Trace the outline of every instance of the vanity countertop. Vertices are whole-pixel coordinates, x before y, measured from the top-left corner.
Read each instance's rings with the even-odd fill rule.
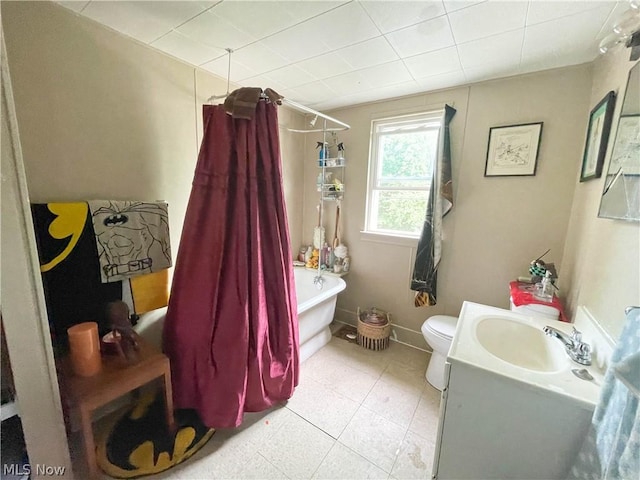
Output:
[[[603,379],[603,372],[593,365],[585,366],[577,364],[566,355],[562,343],[557,339],[537,334],[547,325],[567,334],[571,334],[572,324],[538,317],[533,317],[517,312],[471,302],[464,302],[460,314],[456,330],[448,356],[448,361],[464,363],[505,377],[572,398],[591,407],[597,403]],[[585,369],[593,376],[593,380],[583,380],[572,374],[571,369]],[[510,362],[498,357],[505,352],[514,361]],[[519,340],[519,331],[532,333]],[[492,324],[488,335],[485,326]],[[517,365],[522,360],[522,365],[531,365],[532,368]],[[585,342],[590,343],[590,338],[584,338]],[[489,352],[492,347],[497,354]]]

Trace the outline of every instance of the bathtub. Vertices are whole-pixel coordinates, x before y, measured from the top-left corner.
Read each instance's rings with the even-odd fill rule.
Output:
[[[298,310],[300,353],[300,362],[304,361],[329,342],[331,338],[329,325],[333,320],[338,293],[346,288],[346,283],[342,278],[330,275],[323,275],[323,288],[319,290],[314,283],[317,272],[298,267],[294,269]]]
[[[323,288],[319,290],[314,283],[317,272],[298,267],[294,269],[298,308],[300,355],[300,362],[305,360],[329,342],[331,338],[329,326],[333,319],[338,293],[346,288],[346,283],[339,276],[323,275]],[[145,340],[160,349],[162,342],[162,332],[166,311],[166,307],[141,315],[138,323],[134,328]]]

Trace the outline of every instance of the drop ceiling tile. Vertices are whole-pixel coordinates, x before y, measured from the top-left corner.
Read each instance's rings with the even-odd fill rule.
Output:
[[[264,77],[285,87],[286,88],[294,88],[297,86],[315,82],[319,79],[305,70],[296,65],[291,65],[271,71],[264,75]]]
[[[91,2],[89,1],[80,1],[74,0],[76,1],[59,1],[55,2],[57,3],[64,7],[79,13],[80,12]]]
[[[329,88],[326,84],[320,81],[318,81],[306,85],[297,87],[294,89],[287,90],[286,93],[282,93],[285,97],[306,105],[321,102],[335,97],[336,93]]]
[[[444,49],[415,56],[403,60],[407,68],[414,78],[419,78],[456,71],[461,69],[460,61],[458,55],[456,47],[449,47]]]
[[[386,87],[405,82],[412,82],[413,78],[406,67],[403,61],[399,60],[367,68],[359,71],[360,74],[366,78],[367,82],[371,88],[377,88]]]
[[[530,3],[526,21],[526,25],[532,25],[564,17],[581,13],[586,11],[605,6],[611,9],[616,5],[617,1],[591,1],[587,0],[569,1],[556,1],[538,0]]]
[[[351,65],[336,52],[321,55],[296,63],[296,65],[321,80],[327,78],[355,70]]]
[[[479,65],[472,68],[465,68],[464,71],[467,83],[475,83],[487,80],[494,79],[503,78],[520,74],[520,67],[516,65],[509,66],[509,65],[492,66],[488,65]]]
[[[192,40],[175,31],[172,31],[159,39],[151,43],[152,46],[169,54],[177,58],[195,65],[200,65],[227,54],[224,50],[210,47]]]
[[[201,65],[202,68],[221,77],[225,80],[227,79],[228,67],[228,56],[226,55]],[[242,79],[249,78],[257,75],[259,73],[244,65],[232,60],[230,79],[233,82],[238,82]]]
[[[448,21],[447,16],[441,16],[385,35],[399,56],[403,58],[431,51],[437,50],[454,45],[454,41]]]
[[[214,12],[214,8],[199,15],[177,28],[178,32],[194,40],[212,47],[221,49],[230,48],[235,49],[253,42],[257,39],[254,36],[241,30],[224,18],[219,16]]]
[[[424,1],[384,1],[360,0],[361,5],[367,12],[382,33],[386,33],[415,24],[416,23],[440,16],[446,13],[443,5],[441,1],[434,0],[426,2]]]
[[[461,64],[464,69],[485,65],[505,65],[518,66],[520,62],[521,53],[524,35],[524,29],[517,30],[484,38],[463,44],[457,46]]]
[[[309,19],[334,9],[349,2],[350,0],[327,1],[323,0],[309,0],[305,1],[290,1],[285,3],[288,15],[297,22],[301,22]]]
[[[351,95],[371,88],[366,77],[359,72],[354,71],[333,77],[324,80],[324,83],[338,96]]]
[[[254,37],[259,39],[285,29],[297,23],[288,13],[285,2],[261,1],[225,1],[213,7],[212,12],[228,21],[238,29],[251,34]]]
[[[150,43],[191,18],[199,14],[217,2],[144,1],[125,1],[111,2],[91,1],[82,12],[83,15],[143,42]]]
[[[328,46],[329,50],[333,50],[358,43],[380,35],[380,32],[373,22],[359,3],[352,2],[325,13],[301,24],[306,27],[308,35],[314,35],[322,39],[322,42]]]
[[[468,1],[464,0],[444,0],[443,3],[445,8],[447,12],[451,12],[466,8],[487,1],[487,0]]]
[[[523,44],[522,60],[523,65],[539,64],[552,66],[561,66],[558,59],[564,59],[570,64],[575,64],[595,59],[598,54],[596,37],[609,15],[610,7],[604,6],[575,15],[531,26],[526,29]]]
[[[448,16],[456,43],[462,43],[524,27],[528,2],[504,2],[485,2],[452,12]]]
[[[295,26],[264,39],[262,42],[267,46],[292,62],[296,62],[323,54],[330,50],[328,46],[322,42],[323,35],[309,27],[309,22],[305,22]]]
[[[338,50],[335,54],[339,56],[355,69],[360,69],[396,60],[399,58],[393,49],[382,35],[381,36]]]
[[[281,84],[272,80],[266,75],[257,75],[259,76],[250,77],[243,80],[239,82],[242,86],[247,87],[259,87],[263,89],[270,88],[274,90],[280,94],[288,89],[284,84]]]
[[[462,85],[467,83],[465,75],[462,69],[450,72],[430,76],[416,79],[416,83],[425,91],[430,91]]]
[[[413,81],[405,82],[393,86],[378,88],[345,96],[331,98],[321,103],[315,105],[314,108],[323,109],[331,109],[346,105],[353,105],[405,96],[415,94],[421,92],[422,88]]]
[[[248,46],[240,48],[232,53],[232,59],[238,62],[252,70],[260,74],[283,67],[291,63],[290,61],[265,45],[261,42],[257,42]]]

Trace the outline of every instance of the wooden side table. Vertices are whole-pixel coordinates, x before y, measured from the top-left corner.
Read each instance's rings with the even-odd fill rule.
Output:
[[[85,455],[91,477],[97,479],[99,472],[96,460],[95,444],[92,423],[92,414],[94,410],[160,377],[163,378],[167,424],[170,430],[174,429],[173,407],[170,366],[168,357],[163,354],[140,338],[139,343],[138,361],[131,364],[126,363],[124,359],[116,356],[102,356],[102,369],[98,374],[88,377],[81,377],[74,374],[68,357],[62,359],[60,367],[60,382],[64,397],[72,409],[77,409],[80,417]]]

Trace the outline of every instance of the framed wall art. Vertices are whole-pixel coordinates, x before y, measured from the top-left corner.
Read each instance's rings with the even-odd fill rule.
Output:
[[[543,122],[489,128],[490,129],[487,156],[485,170],[485,176],[528,176],[535,175]]]
[[[610,91],[590,112],[588,128],[581,169],[580,182],[590,180],[601,176],[611,126],[615,100],[615,91]]]

